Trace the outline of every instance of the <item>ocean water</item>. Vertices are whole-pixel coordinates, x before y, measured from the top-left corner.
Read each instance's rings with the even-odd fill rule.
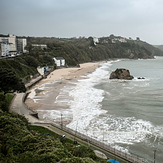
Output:
[[[62,113],[63,120],[72,121],[66,126],[68,127],[114,147],[127,153],[134,154],[153,162],[154,155],[154,151],[156,148],[156,163],[163,163],[163,57],[155,57],[155,59],[139,60],[125,60],[109,61],[103,64],[92,73],[86,75],[81,79],[74,82],[72,81],[62,89],[55,103],[63,109],[50,110],[46,113],[44,113],[44,118],[51,119],[55,121],[60,120],[60,116]],[[131,75],[133,75],[134,79],[130,81],[124,80],[110,80],[109,77],[110,73],[117,68],[125,68],[130,70]],[[143,77],[146,79],[136,79],[139,77]]]
[[[72,122],[66,126],[71,128],[114,147],[125,152],[137,155],[150,161],[153,161],[154,151],[156,148],[156,159],[157,163],[163,163],[163,57],[156,57],[155,59],[145,60],[124,60],[112,61],[102,64],[100,68],[88,75],[83,79],[78,81],[69,93],[69,96],[73,97],[70,103],[70,109],[73,115]],[[109,74],[117,68],[127,68],[134,77],[133,81],[119,80],[109,80]],[[143,77],[146,79],[136,79],[139,77]]]

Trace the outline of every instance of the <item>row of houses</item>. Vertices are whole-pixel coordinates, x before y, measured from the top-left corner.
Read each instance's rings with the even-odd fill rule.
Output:
[[[4,35],[0,36],[0,56],[4,57],[6,56],[10,56],[18,54],[26,53],[27,51],[26,52],[25,48],[27,44],[27,39],[25,38],[19,38],[14,35],[8,34],[10,35]]]
[[[114,37],[116,38],[112,39],[112,43],[116,43],[118,41],[124,43],[128,42],[127,41],[126,38],[120,37],[116,37],[118,38]]]
[[[42,50],[47,49],[47,45],[45,44],[32,44],[32,47],[35,48],[41,48]]]

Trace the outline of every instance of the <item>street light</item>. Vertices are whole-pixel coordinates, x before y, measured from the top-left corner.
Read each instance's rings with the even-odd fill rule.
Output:
[[[74,144],[77,144],[77,142],[75,138],[77,133],[77,131],[78,121],[77,121],[75,133],[74,140]]]
[[[156,155],[156,148],[154,151],[154,163],[155,163]]]
[[[62,112],[61,115],[61,130],[63,127],[62,116]]]

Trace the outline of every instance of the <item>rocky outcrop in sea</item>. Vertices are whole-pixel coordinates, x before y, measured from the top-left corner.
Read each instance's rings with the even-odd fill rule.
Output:
[[[110,74],[110,79],[119,79],[132,80],[134,77],[131,75],[130,74],[129,70],[122,68],[118,69],[118,68]]]

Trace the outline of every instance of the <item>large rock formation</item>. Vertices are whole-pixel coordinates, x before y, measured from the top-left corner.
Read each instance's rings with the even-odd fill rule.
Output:
[[[131,75],[130,74],[129,70],[121,68],[119,69],[117,69],[110,74],[110,79],[119,79],[132,80],[134,77]]]

